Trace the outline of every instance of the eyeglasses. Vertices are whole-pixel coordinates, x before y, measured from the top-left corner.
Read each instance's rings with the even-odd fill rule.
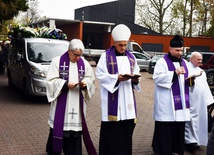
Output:
[[[83,55],[81,54],[76,54],[72,51],[69,51],[76,57],[81,57]]]

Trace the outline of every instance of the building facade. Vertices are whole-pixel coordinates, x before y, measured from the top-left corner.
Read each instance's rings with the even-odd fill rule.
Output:
[[[111,36],[111,30],[118,24],[124,24],[128,26],[131,30],[132,34],[130,39],[133,40],[142,46],[145,51],[160,52],[168,52],[169,43],[173,36],[169,35],[161,35],[154,31],[145,28],[134,23],[135,19],[135,0],[118,0],[116,1],[90,6],[79,8],[75,10],[75,20],[53,19],[47,19],[38,23],[34,23],[29,26],[34,27],[39,27],[46,26],[63,30],[63,32],[67,34],[69,41],[73,38],[78,38],[82,40],[86,48],[101,49],[106,49],[110,47],[113,43]],[[184,46],[190,47],[190,50],[207,51],[214,51],[214,38],[194,37],[184,37]]]

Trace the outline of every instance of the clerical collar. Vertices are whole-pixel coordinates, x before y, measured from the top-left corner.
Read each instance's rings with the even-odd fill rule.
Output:
[[[170,52],[168,52],[168,54],[169,58],[173,61],[171,62],[180,62],[180,59],[176,57],[172,56]]]
[[[115,49],[115,54],[117,56],[125,56],[126,55],[125,51],[124,53],[119,53],[116,49],[117,48],[113,48]]]

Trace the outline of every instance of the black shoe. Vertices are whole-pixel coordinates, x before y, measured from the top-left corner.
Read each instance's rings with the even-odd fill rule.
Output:
[[[194,151],[199,149],[200,147],[201,146],[197,145],[197,143],[188,143],[190,144],[185,144],[185,146],[186,150],[190,152],[194,152]]]

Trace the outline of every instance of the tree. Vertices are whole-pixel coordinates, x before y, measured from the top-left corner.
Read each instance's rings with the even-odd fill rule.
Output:
[[[176,0],[178,1],[174,1],[174,2],[171,9],[171,13],[170,15],[173,20],[173,23],[171,28],[171,32],[173,32],[170,34],[174,34],[173,31],[175,29],[177,29],[176,33],[184,36],[186,36],[186,31],[188,19],[189,10],[187,8],[187,4],[188,0]]]
[[[136,5],[136,23],[145,27],[151,30],[157,31],[162,34],[178,34],[191,37],[191,36],[208,35],[207,32],[208,28],[210,33],[212,32],[209,28],[214,24],[211,20],[214,20],[214,0],[173,0],[175,1],[169,0],[137,0]]]
[[[171,22],[169,21],[167,21],[167,16],[166,18],[168,12],[167,12],[171,5],[173,1],[174,0],[150,0],[144,1],[144,3],[141,2],[143,1],[138,0],[136,4],[138,5],[136,7],[138,19],[138,24],[142,25],[150,29],[157,31],[161,34],[165,34],[164,33],[171,24]]]
[[[214,22],[211,27],[210,27],[205,35],[205,36],[209,37],[213,37],[214,39]]]
[[[210,15],[211,13],[210,18],[211,16],[210,24],[211,26],[210,27],[204,35],[209,37],[213,37],[214,39],[214,0],[211,0],[210,7]]]
[[[41,17],[40,18],[38,7],[39,9],[39,2],[36,0],[29,0],[28,4],[29,6],[28,10],[25,12],[20,12],[19,16],[18,20],[19,19],[18,21],[21,21],[21,23],[26,25],[32,23],[39,21]]]
[[[18,15],[19,11],[26,11],[28,9],[27,0],[0,0],[0,23],[2,23],[4,21],[8,20],[13,19],[14,16]]]
[[[0,0],[0,9],[1,7],[0,12],[0,34],[7,34],[7,25],[9,20],[10,22],[11,24],[11,21],[14,17],[15,16],[20,12],[18,11],[26,11],[28,9],[27,0]]]
[[[200,5],[199,0],[178,0],[173,3],[172,11],[172,15],[174,18],[182,21],[180,26],[181,26],[182,31],[182,35],[185,36],[192,36],[193,26],[194,23],[196,19],[196,13],[197,7],[198,9]]]
[[[214,28],[214,0],[203,0],[202,3],[202,8],[201,6],[198,10],[200,16],[198,18],[198,23],[201,23],[200,26],[201,24],[200,28],[199,35],[209,36],[210,37],[214,37],[214,30],[213,32]]]

